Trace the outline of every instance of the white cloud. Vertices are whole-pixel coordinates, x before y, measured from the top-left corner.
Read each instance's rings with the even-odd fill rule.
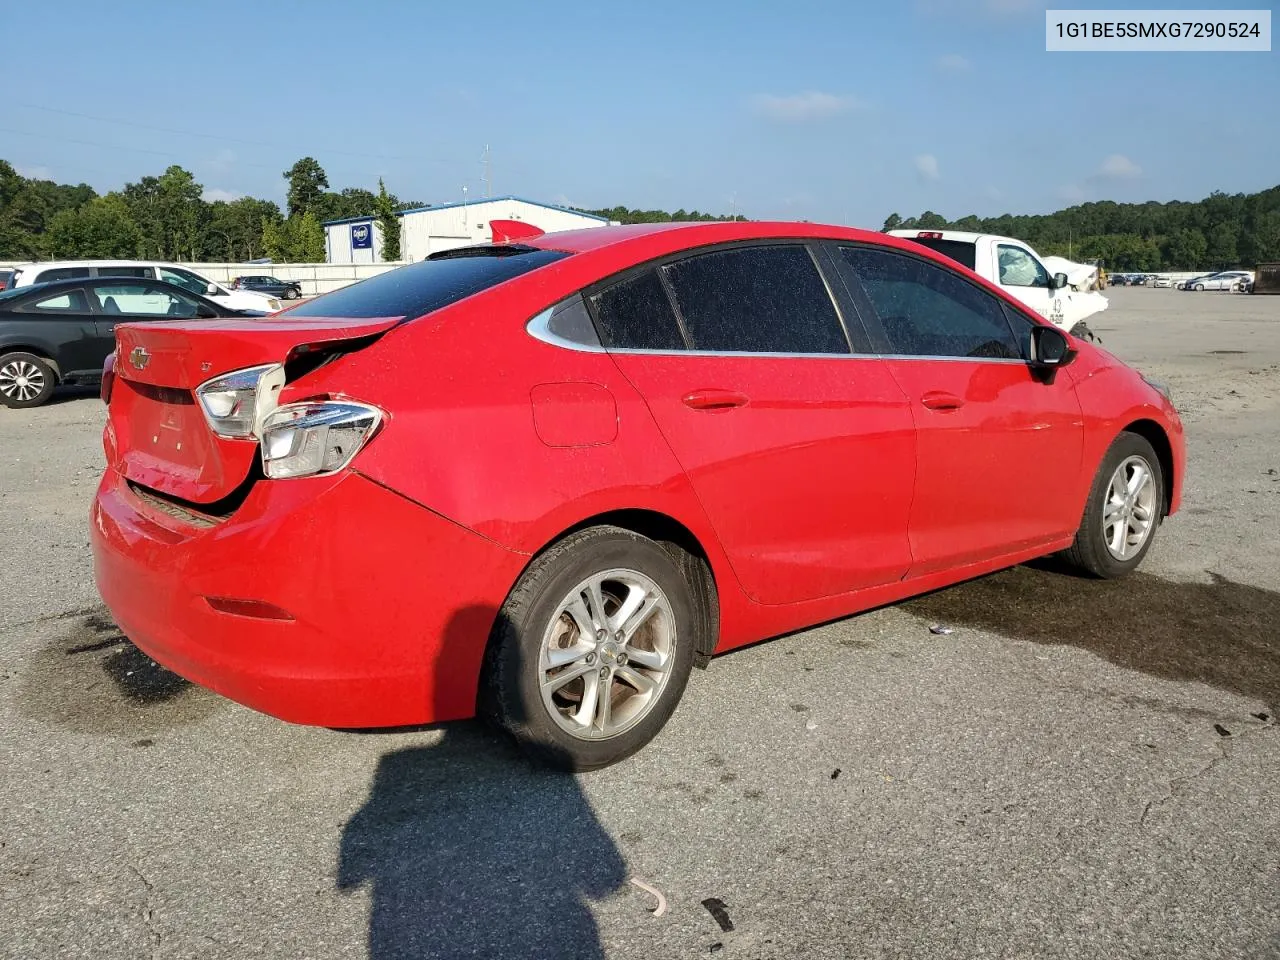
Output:
[[[937,58],[936,65],[940,71],[951,73],[963,73],[972,70],[972,63],[966,58],[958,54],[947,54]]]
[[[37,180],[53,180],[54,178],[51,169],[45,166],[29,166],[15,165],[14,168],[19,175],[28,179]]]
[[[772,120],[786,122],[804,122],[826,119],[860,107],[861,103],[855,97],[816,91],[808,91],[800,93],[787,95],[762,94],[754,97],[753,106],[756,112]]]
[[[938,160],[933,154],[922,154],[914,157],[914,164],[918,174],[922,180],[929,181],[936,181],[940,179],[940,174]]]
[[[217,188],[206,188],[202,194],[202,198],[207,202],[213,202],[220,201],[231,202],[241,198],[245,195],[244,194]]]
[[[1096,176],[1103,179],[1135,179],[1141,176],[1143,170],[1125,155],[1114,154],[1105,158]]]
[[[1082,202],[1085,198],[1085,191],[1077,184],[1072,183],[1061,186],[1057,192],[1059,199],[1074,204]]]

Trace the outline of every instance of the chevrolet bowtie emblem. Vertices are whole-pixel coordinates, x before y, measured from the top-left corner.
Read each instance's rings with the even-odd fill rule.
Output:
[[[150,354],[143,346],[137,346],[130,352],[129,357],[131,363],[136,369],[141,370],[146,367],[150,359]]]

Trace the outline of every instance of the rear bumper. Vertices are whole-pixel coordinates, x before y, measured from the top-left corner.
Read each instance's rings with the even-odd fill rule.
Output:
[[[98,589],[111,614],[127,636],[154,659],[184,677],[254,709],[291,722],[338,727],[398,726],[463,718],[473,715],[481,660],[493,619],[527,558],[499,546],[353,472],[332,477],[258,483],[231,519],[205,529],[143,503],[115,470],[107,470],[91,510],[91,538]],[[269,619],[219,611],[209,604],[209,597],[266,602],[288,613],[293,619]]]

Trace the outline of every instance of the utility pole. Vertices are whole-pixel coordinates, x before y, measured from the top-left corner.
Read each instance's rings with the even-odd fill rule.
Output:
[[[490,148],[486,143],[482,157],[483,169],[483,174],[482,179],[485,185],[485,198],[491,197],[490,160]]]

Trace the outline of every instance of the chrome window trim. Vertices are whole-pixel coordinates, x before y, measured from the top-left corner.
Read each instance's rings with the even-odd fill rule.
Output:
[[[537,314],[526,323],[526,330],[533,338],[553,346],[585,353],[601,354],[609,352],[601,345],[591,345],[569,340],[550,331],[549,322],[556,308],[560,304],[556,303]]]
[[[548,325],[556,304],[534,315],[526,325],[527,332],[534,338],[549,345],[578,352],[594,354],[712,358],[723,357],[790,359],[829,359],[919,361],[937,361],[1028,365],[1027,361],[1020,358],[997,358],[861,353],[790,353],[680,350],[660,350],[633,348],[608,349],[600,346],[582,344],[556,335],[549,330]]]

